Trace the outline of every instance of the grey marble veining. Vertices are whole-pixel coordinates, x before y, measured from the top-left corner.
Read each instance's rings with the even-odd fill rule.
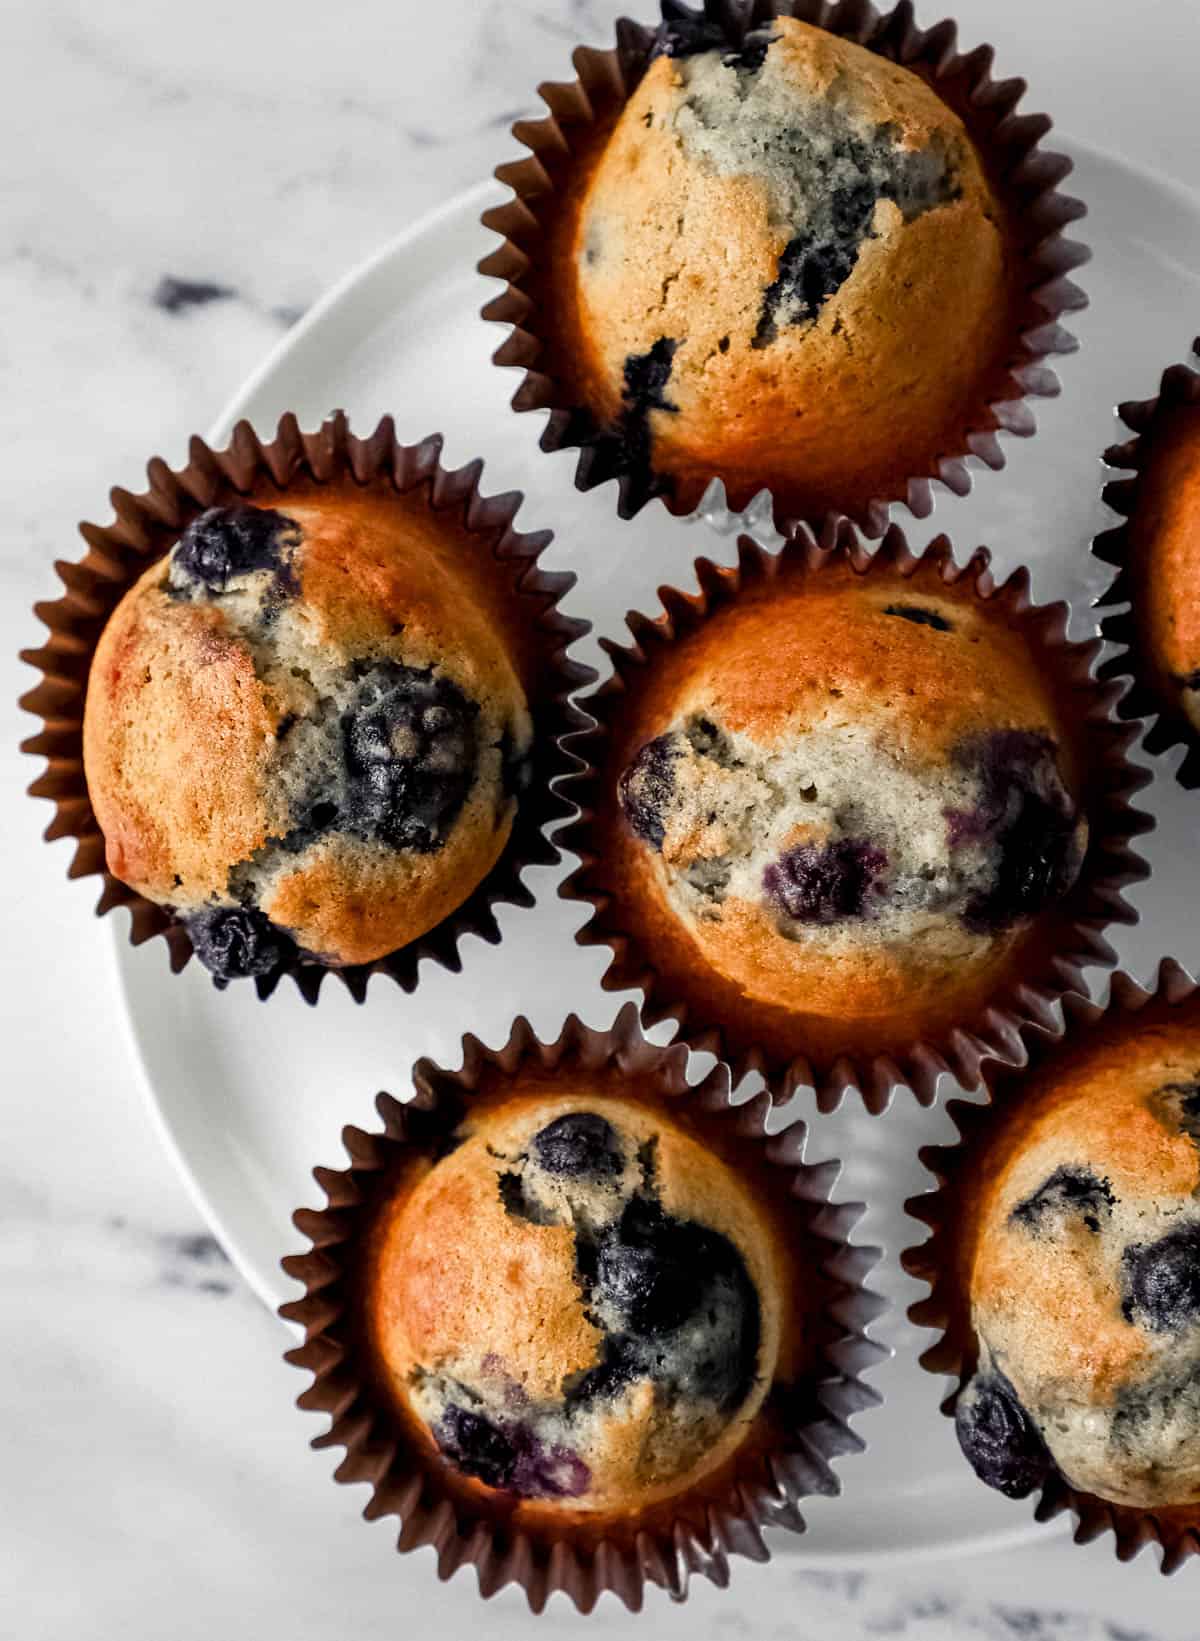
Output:
[[[361,1490],[333,1488],[329,1456],[308,1451],[311,1424],[291,1407],[300,1378],[282,1363],[283,1331],[240,1284],[162,1152],[139,1099],[117,1010],[107,926],[85,916],[91,890],[64,881],[69,845],[40,845],[46,815],[18,794],[34,771],[14,750],[28,726],[13,704],[30,677],[14,653],[38,636],[28,605],[54,593],[51,559],[76,553],[79,517],[106,518],[109,485],[137,487],[151,453],[177,460],[243,377],[332,280],[407,221],[512,157],[511,119],[537,110],[536,81],[568,77],[571,45],[604,42],[622,5],[612,0],[360,0],[346,7],[226,0],[198,9],[142,0],[27,0],[0,8],[0,201],[0,461],[6,502],[0,552],[4,876],[0,877],[5,1118],[0,1156],[0,1391],[5,1529],[0,1535],[0,1633],[32,1641],[188,1641],[220,1635],[316,1641],[336,1636],[515,1634],[528,1620],[512,1591],[482,1610],[466,1578],[439,1589],[426,1554],[402,1562],[389,1551],[390,1527],[360,1523]],[[1052,1535],[1043,1546],[1006,1555],[916,1566],[738,1568],[730,1593],[700,1587],[683,1610],[653,1598],[642,1634],[821,1641],[890,1636],[944,1641],[1195,1641],[1197,1568],[1163,1582],[1148,1556],[1120,1568],[1107,1541],[1079,1549]],[[1188,137],[1197,27],[1186,0],[1163,0],[1144,14],[1138,72],[1077,4],[962,4],[964,39],[996,38],[1001,72],[1028,72],[1035,105],[1051,104],[1064,127],[1200,184]],[[588,1621],[556,1602],[542,1628],[558,1634],[631,1632],[636,1624],[611,1602]]]

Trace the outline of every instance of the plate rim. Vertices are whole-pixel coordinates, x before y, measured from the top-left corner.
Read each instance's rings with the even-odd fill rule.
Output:
[[[309,338],[354,305],[365,285],[418,242],[470,213],[477,219],[487,204],[507,197],[507,191],[492,178],[461,189],[392,235],[336,279],[296,323],[280,337],[226,401],[210,425],[207,440],[215,447],[225,443],[253,400]],[[199,1213],[247,1286],[274,1315],[290,1283],[277,1264],[275,1284],[247,1253],[201,1179],[192,1148],[185,1144],[159,1093],[144,1052],[132,1001],[133,964],[141,955],[130,945],[124,921],[114,918],[109,927],[119,1000],[120,1032],[129,1051],[141,1097],[156,1133]],[[992,1528],[968,1537],[877,1550],[823,1549],[805,1553],[802,1538],[796,1546],[812,1565],[887,1565],[918,1560],[949,1559],[1004,1550],[1049,1540],[1065,1529],[1066,1520],[1051,1524],[1025,1519],[1006,1528]],[[1116,168],[1177,199],[1187,211],[1200,214],[1200,189],[1169,173],[1161,173],[1100,146],[1056,132],[1054,145],[1073,161],[1083,157]],[[296,1324],[280,1323],[294,1333]]]

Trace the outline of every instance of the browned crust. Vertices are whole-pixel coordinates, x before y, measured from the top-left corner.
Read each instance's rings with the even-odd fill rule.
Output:
[[[732,1554],[767,1560],[766,1525],[803,1529],[798,1503],[806,1495],[840,1490],[829,1461],[863,1445],[846,1421],[879,1398],[856,1376],[883,1354],[864,1332],[884,1306],[863,1284],[878,1251],[849,1246],[847,1238],[862,1208],[828,1203],[840,1165],[803,1163],[804,1125],[797,1122],[770,1139],[764,1129],[771,1102],[764,1096],[734,1107],[725,1070],[717,1067],[697,1086],[687,1084],[685,1049],[648,1045],[628,1004],[608,1032],[593,1031],[571,1015],[555,1043],[543,1044],[522,1018],[499,1051],[465,1037],[461,1071],[443,1071],[424,1059],[414,1069],[415,1098],[405,1103],[380,1095],[381,1133],[343,1132],[351,1163],[347,1171],[316,1170],[328,1207],[297,1212],[294,1221],[312,1250],[284,1260],[284,1270],[304,1285],[305,1297],[281,1307],[281,1315],[304,1328],[304,1343],[287,1358],[314,1375],[299,1405],[331,1415],[330,1428],[312,1444],[346,1449],[335,1479],[372,1483],[367,1516],[400,1515],[399,1550],[435,1544],[441,1578],[473,1564],[484,1596],[515,1581],[538,1612],[556,1589],[587,1612],[606,1588],[636,1611],[649,1581],[682,1600],[693,1572],[724,1586]],[[794,1395],[772,1397],[747,1443],[689,1494],[621,1519],[550,1524],[455,1472],[420,1440],[382,1387],[356,1325],[355,1278],[383,1210],[469,1107],[511,1099],[514,1081],[576,1074],[610,1079],[621,1096],[664,1108],[752,1181],[793,1245],[808,1256],[796,1262],[798,1328],[789,1360],[811,1364]]]
[[[1186,751],[1176,776],[1188,789],[1200,785],[1200,735],[1187,717],[1166,672],[1163,636],[1175,614],[1200,644],[1200,603],[1187,579],[1181,541],[1166,542],[1175,563],[1162,564],[1156,551],[1169,492],[1183,483],[1200,492],[1200,336],[1193,345],[1191,362],[1169,366],[1162,374],[1158,394],[1147,400],[1120,403],[1117,412],[1129,436],[1104,452],[1105,465],[1126,475],[1109,479],[1102,497],[1120,521],[1095,537],[1091,551],[1118,572],[1097,603],[1100,608],[1129,603],[1130,609],[1104,615],[1100,629],[1105,638],[1124,647],[1101,668],[1101,677],[1133,681],[1117,710],[1123,718],[1149,718],[1145,746],[1154,755],[1182,745]]]
[[[396,440],[393,418],[384,417],[369,437],[357,438],[340,412],[315,432],[305,434],[292,414],[284,415],[273,438],[264,442],[245,420],[236,426],[228,449],[214,453],[199,437],[191,441],[187,466],[175,472],[157,457],[148,464],[148,489],[139,495],[113,490],[114,524],[80,526],[89,550],[81,561],[56,563],[65,596],[34,607],[50,634],[42,646],[21,652],[42,678],[20,703],[43,723],[22,749],[46,759],[48,768],[28,789],[56,805],[46,839],[75,838],[70,877],[102,876],[97,915],[128,905],[132,944],[161,934],[169,946],[172,969],[180,970],[193,954],[186,930],[162,908],[125,885],[105,867],[105,842],[90,799],[81,758],[84,698],[92,661],[107,621],[128,589],[166,553],[190,520],[211,505],[247,498],[270,505],[341,490],[352,497],[376,490],[434,512],[448,552],[470,553],[472,580],[494,618],[508,623],[533,724],[534,768],[530,792],[495,866],[473,894],[430,932],[385,959],[331,970],[302,960],[289,970],[307,1001],[316,1002],[325,973],[335,972],[360,1001],[372,973],[386,973],[407,991],[416,986],[421,960],[428,957],[457,970],[459,938],[468,931],[493,944],[501,938],[493,909],[498,903],[533,904],[521,874],[531,864],[554,864],[559,851],[546,837],[547,827],[571,811],[552,785],[573,766],[560,738],[582,722],[568,702],[572,692],[595,675],[565,654],[588,625],[563,615],[557,606],[574,584],[574,574],[545,572],[537,562],[551,539],[549,532],[522,533],[513,524],[523,497],[517,492],[488,496],[481,494],[482,461],[451,472],[440,465],[441,435],[407,447]],[[279,975],[255,981],[260,997],[271,994]]]
[[[264,777],[278,718],[258,681],[251,656],[212,606],[172,604],[158,587],[159,567],[155,564],[130,589],[104,629],[89,673],[82,745],[93,809],[106,842],[106,866],[116,879],[139,886],[156,900],[171,902],[175,885],[183,898],[203,897],[212,881],[223,882],[227,861],[248,858],[279,825],[263,798]],[[180,720],[190,725],[186,738],[174,733]]]
[[[1089,258],[1086,248],[1065,238],[1062,230],[1085,213],[1083,205],[1058,190],[1072,163],[1039,147],[1052,122],[1043,115],[1017,115],[1024,81],[992,81],[990,46],[960,54],[952,21],[918,29],[909,0],[882,15],[864,0],[766,0],[751,7],[736,0],[704,0],[703,13],[739,44],[747,30],[778,16],[793,16],[855,41],[922,76],[963,122],[982,158],[991,188],[1001,202],[1015,263],[1011,316],[1000,356],[984,367],[973,402],[931,448],[918,472],[884,474],[876,487],[834,497],[784,475],[695,474],[672,486],[661,475],[632,473],[580,406],[593,401],[574,373],[580,327],[572,280],[554,276],[570,253],[587,180],[623,106],[644,74],[655,29],[621,19],[614,51],[579,48],[572,57],[578,81],[539,87],[549,117],[516,122],[512,132],[531,157],[497,167],[496,177],[513,190],[513,202],[489,210],[482,219],[504,242],[479,264],[481,272],[506,281],[506,289],[484,308],[484,317],[508,325],[511,333],[495,354],[495,363],[524,370],[512,407],[551,411],[540,441],[544,450],[579,447],[575,483],[582,491],[615,477],[620,517],[632,517],[655,494],[677,515],[694,511],[711,476],[725,477],[729,508],[744,509],[764,482],[771,482],[779,522],[818,517],[835,508],[855,515],[872,535],[883,532],[890,502],[902,500],[918,518],[933,508],[932,480],[965,495],[973,482],[964,458],[972,453],[994,469],[1005,465],[999,431],[1028,436],[1036,429],[1028,398],[1056,395],[1059,383],[1044,362],[1049,355],[1074,351],[1076,342],[1057,321],[1087,300],[1066,276]]]
[[[905,1250],[900,1259],[907,1272],[927,1284],[929,1294],[909,1307],[908,1317],[916,1326],[938,1330],[919,1360],[930,1372],[958,1379],[941,1409],[952,1417],[959,1394],[974,1371],[979,1349],[971,1324],[969,1281],[975,1259],[984,1155],[988,1158],[987,1178],[1016,1154],[1037,1112],[1021,1104],[1030,1081],[1056,1068],[1067,1068],[1095,1043],[1128,1032],[1132,1024],[1150,1030],[1182,1020],[1193,1030],[1200,1029],[1200,991],[1174,959],[1162,960],[1153,987],[1145,988],[1121,971],[1113,975],[1109,1003],[1105,1008],[1077,995],[1064,999],[1064,1024],[1033,1029],[1026,1036],[1028,1059],[1024,1066],[987,1068],[988,1101],[982,1105],[954,1099],[947,1107],[960,1136],[952,1145],[921,1148],[920,1159],[936,1180],[935,1187],[905,1203],[908,1214],[929,1229],[928,1239]],[[1046,1521],[1068,1509],[1075,1519],[1075,1542],[1087,1542],[1111,1530],[1118,1560],[1129,1560],[1150,1542],[1161,1546],[1161,1571],[1171,1573],[1200,1549],[1200,1503],[1143,1510],[1116,1504],[1074,1489],[1057,1473],[1045,1484],[1034,1505],[1036,1520]]]
[[[1023,1026],[1049,1020],[1052,1003],[1070,990],[1083,990],[1082,967],[1115,961],[1100,931],[1110,922],[1134,919],[1119,891],[1147,871],[1129,844],[1152,823],[1129,802],[1149,778],[1125,756],[1136,735],[1112,720],[1119,688],[1097,684],[1091,672],[1100,644],[1072,644],[1066,638],[1066,606],[1034,606],[1024,569],[997,588],[982,548],[960,569],[944,536],[915,558],[894,525],[873,557],[847,520],[828,520],[819,540],[801,526],[777,556],[742,538],[736,568],[698,560],[699,596],[662,589],[663,616],[630,615],[633,644],[606,643],[615,671],[583,704],[599,725],[570,741],[589,769],[567,785],[582,813],[560,838],[582,861],[561,892],[594,908],[577,938],[584,944],[607,944],[614,955],[602,983],[609,989],[641,988],[645,1022],[676,1019],[689,1043],[729,1059],[735,1080],[759,1070],[780,1098],[807,1082],[815,1086],[822,1109],[832,1109],[848,1087],[859,1087],[870,1110],[883,1110],[896,1083],[906,1082],[925,1104],[933,1100],[938,1075],[947,1069],[967,1087],[978,1085],[980,1061],[988,1055],[1019,1062]],[[1080,762],[1076,794],[1089,823],[1088,852],[1077,883],[1063,901],[1012,942],[1001,968],[956,988],[919,1024],[906,1012],[845,1024],[800,1017],[747,1000],[738,987],[710,970],[699,972],[693,949],[659,899],[638,887],[645,857],[620,813],[615,786],[670,645],[692,642],[710,616],[740,598],[830,571],[901,580],[908,586],[981,603],[999,622],[1017,630],[1041,665],[1060,722]]]

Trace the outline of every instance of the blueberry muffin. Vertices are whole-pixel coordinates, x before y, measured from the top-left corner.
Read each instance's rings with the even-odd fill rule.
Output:
[[[964,422],[984,408],[980,387],[1012,333],[1010,256],[1000,207],[963,122],[918,74],[819,28],[786,16],[769,22],[734,50],[712,23],[678,20],[663,24],[654,56],[583,183],[553,278],[570,289],[556,304],[564,315],[562,345],[553,360],[630,469],[665,476],[690,502],[717,473],[739,498],[768,485],[799,514],[859,510],[870,498],[902,495],[905,481],[962,441]]]
[[[673,991],[694,1002],[696,1024],[745,1019],[795,1054],[890,1048],[964,1018],[1010,969],[1030,936],[1076,882],[1089,830],[1080,795],[1079,750],[1039,656],[1006,612],[934,574],[855,573],[845,560],[813,573],[758,582],[658,654],[626,704],[620,703],[606,767],[598,849],[613,851],[602,875],[615,894],[614,920],[639,936],[647,959]]]
[[[523,1518],[629,1515],[694,1486],[736,1452],[752,1430],[785,1352],[786,1257],[764,1208],[727,1162],[663,1111],[612,1092],[612,1083],[573,1074],[570,1083],[529,1072],[499,1100],[468,1112],[437,1159],[412,1168],[387,1204],[371,1236],[364,1305],[370,1347],[389,1391],[422,1442],[478,1493],[517,1506]]]
[[[123,598],[99,639],[88,683],[83,740],[88,789],[112,875],[179,916],[199,957],[220,983],[239,976],[267,976],[300,960],[340,966],[372,962],[425,934],[461,904],[494,866],[508,839],[530,751],[531,731],[510,608],[475,568],[480,552],[459,523],[431,512],[422,493],[398,494],[388,486],[323,485],[300,479],[270,503],[240,502],[202,512]]]
[[[965,1240],[970,1250],[964,1272],[979,1360],[957,1403],[956,1423],[962,1449],[983,1481],[1012,1497],[1023,1497],[1057,1470],[1071,1487],[1114,1503],[1150,1509],[1200,1502],[1200,1029],[1191,1018],[1149,1023],[1135,1014],[1039,1073],[1021,1093],[1019,1107],[975,1160]]]
[[[1161,705],[1195,732],[1200,732],[1200,505],[1200,377],[1191,376],[1191,392],[1176,403],[1163,404],[1144,440],[1148,449],[1137,483],[1135,508],[1129,524],[1129,570],[1133,615],[1150,683]]]

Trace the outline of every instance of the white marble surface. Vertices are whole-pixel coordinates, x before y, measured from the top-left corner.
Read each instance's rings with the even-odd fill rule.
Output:
[[[8,505],[0,552],[5,874],[0,879],[0,995],[7,1052],[0,1173],[0,1430],[3,1438],[0,1633],[35,1640],[236,1636],[302,1641],[338,1635],[461,1634],[482,1623],[501,1636],[527,1621],[513,1593],[482,1609],[465,1578],[440,1589],[426,1557],[395,1558],[386,1527],[361,1525],[357,1493],[332,1487],[327,1456],[309,1453],[279,1324],[239,1285],[158,1148],[137,1095],[116,1005],[107,931],[87,916],[94,890],[64,881],[68,845],[40,846],[43,812],[18,794],[34,771],[13,749],[27,728],[13,702],[30,677],[12,657],[37,635],[27,607],[53,590],[50,559],[76,555],[75,520],[104,515],[109,484],[136,486],[151,452],[175,459],[284,328],[337,275],[415,214],[478,178],[511,151],[505,130],[541,77],[566,77],[575,40],[606,41],[614,0],[347,0],[338,7],[270,0],[214,0],[204,8],[161,0],[10,0],[0,7],[0,315],[0,475]],[[1054,1535],[1039,1549],[953,1562],[814,1571],[794,1563],[739,1568],[731,1593],[700,1588],[682,1611],[653,1598],[643,1632],[835,1640],[872,1636],[1108,1641],[1196,1637],[1197,1567],[1164,1581],[1149,1555],[1119,1568],[1107,1542],[1077,1549]],[[1000,73],[1022,72],[1065,130],[1200,185],[1190,110],[1200,28],[1189,0],[1143,0],[1131,30],[1091,5],[961,0],[964,37],[996,41]],[[557,1605],[542,1627],[562,1634],[633,1629],[634,1622],[612,1604],[588,1621]]]

